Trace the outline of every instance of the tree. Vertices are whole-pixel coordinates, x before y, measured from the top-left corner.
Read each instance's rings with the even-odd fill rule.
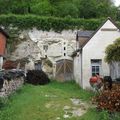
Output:
[[[50,16],[63,17],[70,16],[73,18],[91,18],[95,18],[108,17],[109,16],[115,19],[120,19],[119,15],[120,13],[119,7],[116,7],[113,3],[114,0],[0,0],[0,14],[7,14],[11,13],[16,14],[32,14],[46,16]]]
[[[53,9],[50,3],[46,0],[36,3],[33,3],[35,4],[31,6],[32,12],[34,14],[45,16],[50,16],[52,13],[52,9]]]
[[[120,38],[119,38],[115,40],[113,44],[111,44],[108,46],[107,47],[105,52],[106,54],[105,58],[106,62],[110,63],[114,61],[118,62],[119,60],[120,62]]]
[[[59,3],[56,7],[55,6],[56,10],[55,16],[62,17],[70,16],[75,18],[78,17],[79,13],[79,9],[75,6],[76,5],[70,2],[65,1],[63,2],[59,2]]]
[[[109,0],[101,0],[97,2],[99,4],[96,4],[97,12],[97,18],[100,17],[109,17],[107,16],[114,18],[116,18],[117,10],[117,8],[118,7],[114,6],[113,1]]]

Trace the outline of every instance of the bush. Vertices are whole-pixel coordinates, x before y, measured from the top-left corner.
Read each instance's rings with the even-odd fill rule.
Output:
[[[97,108],[99,109],[108,110],[110,112],[120,112],[120,84],[114,83],[112,89],[111,90],[107,90],[103,91],[100,95],[95,97],[95,101],[97,102]]]
[[[44,85],[49,83],[50,81],[48,77],[43,71],[39,70],[29,70],[27,74],[26,81],[28,83],[35,85]]]

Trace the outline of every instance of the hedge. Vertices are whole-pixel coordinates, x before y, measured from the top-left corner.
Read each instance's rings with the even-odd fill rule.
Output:
[[[105,19],[74,19],[69,17],[65,18],[49,17],[40,16],[32,15],[17,15],[9,14],[7,15],[0,15],[0,25],[3,26],[7,26],[5,27],[10,26],[17,27],[21,30],[28,29],[32,29],[33,27],[37,27],[36,28],[44,31],[44,30],[48,31],[52,29],[52,30],[56,31],[60,32],[59,31],[71,29],[72,30],[76,29],[93,30],[97,29],[99,26],[104,20]]]

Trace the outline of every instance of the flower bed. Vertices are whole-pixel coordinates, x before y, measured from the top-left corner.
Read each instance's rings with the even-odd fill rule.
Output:
[[[97,108],[99,109],[103,109],[107,110],[111,112],[117,112],[115,111],[120,112],[120,83],[114,83],[112,89],[110,90],[104,90],[100,95],[95,97],[94,99],[97,103]]]

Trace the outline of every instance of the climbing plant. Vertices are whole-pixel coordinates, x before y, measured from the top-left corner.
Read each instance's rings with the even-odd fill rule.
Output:
[[[51,17],[47,17],[32,15],[15,15],[12,14],[8,15],[0,15],[0,25],[5,26],[7,26],[16,27],[21,30],[28,29],[32,29],[34,27],[38,28],[36,29],[44,30],[48,31],[52,29],[52,30],[60,32],[60,31],[70,29],[78,29],[93,30],[97,29],[100,24],[101,24],[104,19],[74,19],[70,17],[63,18]]]
[[[106,54],[105,60],[109,63],[111,63],[113,61],[118,61],[116,62],[120,61],[120,38],[119,38],[115,40],[113,44],[111,44],[108,46],[107,47],[105,52]]]

